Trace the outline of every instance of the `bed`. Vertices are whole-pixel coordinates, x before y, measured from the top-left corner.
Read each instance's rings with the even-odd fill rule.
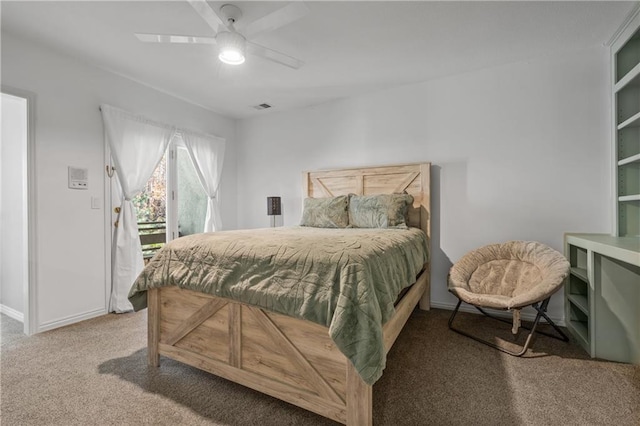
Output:
[[[416,305],[429,310],[429,272],[428,249],[430,233],[430,163],[307,172],[303,173],[304,198],[323,198],[351,194],[410,194],[414,199],[407,212],[408,230],[392,230],[346,230],[288,229],[230,231],[175,240],[174,247],[170,243],[149,263],[132,288],[130,298],[137,309],[148,307],[148,363],[156,367],[162,355],[225,378],[347,425],[372,425],[372,386],[384,367],[386,356]],[[406,273],[377,261],[380,275],[357,280],[363,286],[377,286],[376,279],[392,281],[394,301],[378,295],[374,306],[382,306],[380,315],[367,313],[363,293],[359,291],[351,299],[343,297],[316,299],[317,305],[286,300],[264,303],[259,295],[247,294],[251,287],[234,285],[234,273],[229,265],[218,265],[217,273],[203,267],[204,260],[190,260],[184,255],[201,241],[213,238],[225,253],[240,250],[243,244],[259,247],[276,244],[278,256],[290,259],[297,265],[305,263],[296,258],[299,252],[289,234],[301,235],[300,239],[326,249],[332,242],[354,246],[347,238],[350,231],[364,242],[371,241],[381,257],[407,246],[402,240],[415,241],[419,237],[426,241],[427,253],[418,266],[407,267]],[[347,311],[364,312],[365,317],[355,318],[359,328],[372,327],[350,337],[350,326],[346,333],[337,318]],[[357,274],[340,272],[353,264],[348,258],[356,251],[337,253],[335,259],[347,258],[345,265],[326,273],[345,276],[344,281]],[[180,263],[187,273],[175,275],[167,272],[171,263]],[[305,309],[315,315],[311,320],[302,318],[290,305]],[[220,288],[211,286],[208,281],[231,283]],[[254,254],[249,255],[248,263],[260,264]],[[307,292],[310,286],[292,286],[299,291]],[[254,286],[270,281],[255,277]],[[393,244],[397,240],[396,246],[377,246],[377,241]],[[274,278],[286,282],[276,271],[270,271]],[[400,253],[400,258],[415,256],[408,251]],[[312,255],[304,254],[308,264],[314,263]],[[189,289],[181,281],[193,281]],[[403,295],[395,301],[395,290]],[[296,267],[306,273],[307,265]],[[167,277],[152,281],[153,275]],[[261,272],[250,272],[250,276],[259,276]],[[275,244],[282,239],[290,243]],[[343,281],[336,288],[345,286]]]

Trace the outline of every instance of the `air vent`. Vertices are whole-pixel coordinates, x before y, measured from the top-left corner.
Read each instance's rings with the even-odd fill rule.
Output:
[[[268,109],[266,108],[271,108],[271,105],[264,103],[254,106],[254,109],[259,110]]]

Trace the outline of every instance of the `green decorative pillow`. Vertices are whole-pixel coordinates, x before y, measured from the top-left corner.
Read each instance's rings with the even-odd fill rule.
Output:
[[[306,198],[304,201],[302,219],[300,225],[302,226],[326,228],[344,228],[348,226],[349,222],[349,215],[347,209],[349,198],[345,195],[327,198]]]
[[[406,218],[408,211],[408,206],[412,205],[413,201],[413,196],[406,194],[384,194],[364,196],[359,196],[354,194],[350,194],[348,210],[349,214],[349,226],[357,228],[407,228]]]

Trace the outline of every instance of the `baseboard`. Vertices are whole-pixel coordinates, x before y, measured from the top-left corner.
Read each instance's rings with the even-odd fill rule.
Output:
[[[105,308],[101,308],[95,310],[51,321],[46,322],[41,324],[37,327],[36,333],[38,333],[54,329],[86,320],[100,316],[104,315],[108,312]]]
[[[23,313],[16,310],[5,305],[0,304],[0,313],[6,315],[11,318],[20,322],[24,322],[24,315]]]
[[[454,310],[457,303],[432,302],[430,307],[447,310]],[[512,317],[511,313],[508,311],[504,311],[489,309],[483,309],[487,312],[499,317],[503,317],[508,319]],[[476,308],[470,305],[464,303],[460,305],[459,311],[468,313],[481,314]],[[521,311],[521,319],[528,321],[534,321],[536,316],[535,311],[531,312]],[[549,318],[557,325],[562,327],[566,326],[564,318],[559,318],[549,315]]]

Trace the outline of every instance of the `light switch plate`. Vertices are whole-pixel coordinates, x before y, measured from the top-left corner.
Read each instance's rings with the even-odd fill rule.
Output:
[[[94,209],[100,209],[101,207],[101,199],[98,197],[91,197],[91,208]]]

